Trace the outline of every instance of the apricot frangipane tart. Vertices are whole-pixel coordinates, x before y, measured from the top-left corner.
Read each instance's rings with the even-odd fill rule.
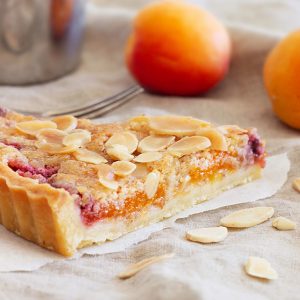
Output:
[[[179,116],[135,117],[121,124],[93,124],[90,120],[78,119],[71,116],[64,116],[48,120],[40,120],[1,109],[0,114],[0,221],[7,229],[16,233],[26,239],[66,256],[72,255],[78,248],[115,239],[126,233],[159,221],[216,195],[222,191],[258,178],[265,163],[264,145],[254,129],[243,129],[232,125],[217,127],[207,122],[192,118]]]

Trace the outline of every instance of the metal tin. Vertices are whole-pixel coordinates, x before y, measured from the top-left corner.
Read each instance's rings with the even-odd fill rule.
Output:
[[[0,0],[0,84],[10,84],[14,85],[31,84],[51,80],[61,76],[73,70],[79,64],[83,37],[84,21],[84,12],[85,0]]]

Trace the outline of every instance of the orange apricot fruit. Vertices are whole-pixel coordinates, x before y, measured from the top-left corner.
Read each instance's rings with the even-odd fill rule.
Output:
[[[274,112],[281,121],[294,128],[300,129],[300,30],[299,30],[290,34],[278,43],[268,55],[264,65],[264,69],[263,74],[265,87],[268,93]]]
[[[191,96],[203,93],[215,86],[225,75],[229,66],[231,54],[231,43],[229,35],[225,28],[213,15],[197,6],[182,0],[161,0],[148,5],[137,14],[133,26],[133,31],[128,40],[125,55],[128,68],[135,79],[147,90],[163,94],[183,96]]]

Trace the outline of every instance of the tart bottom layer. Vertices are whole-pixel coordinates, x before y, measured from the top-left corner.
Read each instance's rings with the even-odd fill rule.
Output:
[[[195,205],[214,197],[223,191],[230,189],[238,185],[244,184],[260,177],[261,175],[261,166],[255,165],[235,171],[220,180],[200,185],[194,184],[189,184],[186,188],[184,192],[179,194],[167,202],[163,208],[158,208],[153,206],[146,208],[133,219],[129,220],[122,218],[102,220],[92,226],[88,227],[81,223],[79,209],[74,205],[74,201],[65,190],[58,189],[54,189],[44,184],[30,184],[27,178],[16,177],[13,172],[4,167],[0,166],[0,171],[2,176],[0,176],[0,223],[4,225],[7,229],[19,235],[28,240],[38,244],[43,247],[53,250],[65,256],[70,256],[74,254],[76,249],[88,246],[94,244],[100,244],[108,240],[113,240],[127,233],[146,226],[160,221]],[[26,185],[26,189],[22,188]]]

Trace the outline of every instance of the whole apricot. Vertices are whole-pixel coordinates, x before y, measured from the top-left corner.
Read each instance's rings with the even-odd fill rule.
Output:
[[[135,79],[145,88],[150,91],[165,94],[183,96],[197,95],[207,91],[217,84],[226,74],[230,62],[231,48],[230,38],[224,26],[211,14],[195,5],[179,0],[163,0],[149,5],[139,12],[133,24],[133,32],[129,38],[125,53],[127,66]]]
[[[294,128],[300,129],[300,31],[297,31],[290,34],[278,43],[269,54],[265,62],[264,69],[264,83],[273,107],[274,112],[279,118],[281,120],[288,125]]]

